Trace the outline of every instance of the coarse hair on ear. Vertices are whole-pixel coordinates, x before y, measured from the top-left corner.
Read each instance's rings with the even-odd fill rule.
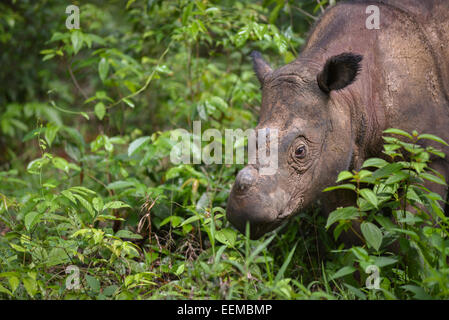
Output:
[[[260,83],[263,85],[264,79],[268,74],[272,72],[272,69],[268,64],[262,57],[261,53],[257,51],[252,51],[251,56],[253,60],[253,64],[254,70]]]
[[[326,62],[324,68],[317,76],[318,85],[323,92],[328,93],[334,90],[340,90],[350,85],[356,80],[357,76],[361,70],[361,62],[364,56],[352,53],[342,53],[342,54],[330,57]]]

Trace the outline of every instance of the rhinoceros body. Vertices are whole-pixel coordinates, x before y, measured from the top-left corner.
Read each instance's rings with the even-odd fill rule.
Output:
[[[312,31],[300,55],[294,62],[273,71],[258,53],[253,54],[255,71],[262,85],[262,102],[259,122],[257,128],[276,128],[279,133],[278,169],[274,175],[261,175],[257,164],[249,165],[238,173],[228,201],[227,217],[240,231],[244,232],[246,223],[250,223],[252,238],[257,238],[279,226],[281,222],[309,206],[313,202],[320,198],[327,212],[355,201],[353,197],[343,192],[322,193],[323,188],[334,185],[340,170],[358,170],[368,157],[382,157],[382,131],[388,128],[398,128],[409,132],[416,130],[421,133],[430,133],[449,141],[449,0],[409,0],[359,1],[341,2],[325,12]],[[376,5],[380,11],[380,29],[369,29],[365,26],[368,15],[366,11],[368,5]],[[447,160],[435,160],[431,163],[433,167],[449,178],[449,166]],[[447,192],[446,188],[430,184],[430,188],[444,196]]]

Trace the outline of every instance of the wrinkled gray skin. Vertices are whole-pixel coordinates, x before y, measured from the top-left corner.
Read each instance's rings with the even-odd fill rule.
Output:
[[[449,0],[386,0],[382,1],[350,1],[336,5],[325,12],[312,31],[299,57],[291,63],[273,71],[257,52],[253,54],[255,71],[262,85],[262,101],[259,124],[256,129],[265,128],[275,128],[279,130],[278,172],[270,176],[260,176],[258,165],[249,165],[239,172],[229,198],[227,208],[227,218],[240,232],[245,232],[246,222],[250,222],[251,238],[255,239],[279,226],[281,222],[306,208],[316,200],[321,198],[326,214],[338,207],[353,204],[353,194],[342,191],[322,193],[323,188],[334,185],[340,170],[358,170],[366,158],[373,157],[382,157],[382,131],[391,127],[437,135],[449,142]],[[380,8],[380,30],[368,30],[365,26],[367,6],[373,4]],[[449,178],[449,166],[447,160],[435,160],[431,166]],[[428,184],[430,188],[445,197],[447,192],[444,187]],[[353,237],[348,236],[346,242],[353,242]],[[449,149],[442,150],[449,155]]]

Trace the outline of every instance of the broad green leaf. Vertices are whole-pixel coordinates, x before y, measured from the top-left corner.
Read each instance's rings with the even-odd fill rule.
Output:
[[[140,148],[147,142],[152,138],[148,136],[144,136],[146,137],[141,137],[135,140],[129,145],[128,152],[128,156],[130,156],[130,157]]]
[[[141,238],[143,237],[138,234],[136,234],[128,230],[122,229],[123,230],[119,230],[115,235],[117,237],[123,238],[136,239],[143,239]]]
[[[41,214],[37,212],[33,211],[31,212],[29,212],[25,217],[24,221],[26,229],[29,231],[33,228],[35,224],[39,222]]]
[[[328,218],[327,220],[326,229],[336,222],[342,220],[351,220],[355,219],[359,217],[359,213],[357,208],[353,207],[347,207],[343,208],[340,208],[330,213]]]
[[[110,209],[117,209],[126,207],[130,208],[131,207],[127,204],[121,201],[112,201],[107,203],[106,203],[103,208],[103,210]]]
[[[338,183],[344,180],[345,180],[349,179],[353,177],[353,174],[351,172],[347,171],[343,171],[339,173],[338,177],[336,182]]]
[[[421,173],[420,176],[421,177],[429,181],[442,185],[446,185],[446,182],[442,179],[441,178],[431,174],[427,173]]]
[[[361,225],[361,231],[367,243],[377,251],[378,251],[381,245],[383,237],[381,230],[375,225],[369,222],[363,222]]]
[[[59,131],[60,127],[52,123],[49,123],[45,129],[45,138],[49,146],[51,146],[55,138],[58,131]]]
[[[357,269],[351,266],[345,266],[333,274],[330,278],[330,280],[334,280],[348,275],[353,273]]]
[[[37,291],[37,285],[36,280],[31,277],[27,277],[22,279],[22,282],[28,294],[32,297],[33,297],[36,295]]]
[[[100,78],[102,81],[103,83],[106,79],[108,74],[109,68],[109,64],[106,58],[102,57],[100,61],[98,67]]]
[[[100,292],[100,282],[94,277],[86,274],[85,277],[85,279],[90,288],[96,293]]]
[[[234,247],[235,243],[237,236],[236,232],[233,229],[227,228],[219,230],[215,234],[215,239],[220,242],[228,246]]]
[[[413,137],[408,133],[400,129],[391,128],[384,131],[384,133],[390,134],[394,134],[404,136],[410,139],[411,140],[413,140]]]
[[[10,276],[9,275],[8,280],[12,293],[16,292],[15,291],[18,287],[20,283],[20,281],[18,277],[14,276]]]
[[[63,158],[59,157],[55,157],[52,159],[52,163],[54,167],[63,171],[67,173],[69,172],[70,167],[68,161]]]
[[[446,146],[449,146],[449,144],[441,138],[438,137],[434,135],[428,134],[422,134],[418,136],[418,140],[425,139],[434,141],[442,144]]]
[[[431,300],[434,298],[425,292],[424,288],[418,286],[412,285],[404,285],[400,287],[414,294],[414,297],[412,298],[419,300]]]
[[[403,167],[401,164],[397,163],[391,163],[377,170],[373,173],[372,177],[376,179],[387,177],[392,174],[397,172],[401,170]]]
[[[92,204],[94,208],[97,212],[101,212],[103,209],[103,199],[100,197],[96,197],[92,200]]]
[[[95,114],[99,120],[103,120],[104,117],[106,113],[106,108],[103,102],[100,102],[95,105],[94,110]]]
[[[5,293],[11,296],[13,295],[10,290],[9,290],[0,284],[0,293]]]
[[[199,215],[194,215],[196,216],[192,216],[185,220],[179,225],[181,226],[185,226],[183,225],[189,224],[196,221],[201,219],[201,216]]]
[[[81,31],[77,30],[75,30],[71,35],[71,40],[75,55],[78,53],[82,46],[83,42],[83,35]]]
[[[136,186],[135,185],[135,183],[130,181],[125,181],[119,180],[121,181],[116,181],[109,184],[107,186],[108,189],[116,190],[117,189],[122,189],[132,187]]]
[[[87,210],[92,217],[96,216],[95,215],[94,209],[93,209],[91,204],[85,199],[81,196],[77,194],[74,194],[73,196],[80,201],[81,205]]]
[[[372,158],[367,160],[366,160],[362,166],[362,168],[373,167],[380,168],[385,166],[388,165],[388,162],[382,159],[378,158]]]
[[[371,204],[375,207],[377,208],[378,206],[379,201],[376,195],[372,190],[368,189],[365,188],[365,189],[360,190],[360,195]]]
[[[62,248],[55,248],[51,249],[45,262],[46,266],[50,267],[62,264],[69,263],[70,261],[70,257],[68,256],[66,251]]]
[[[385,184],[392,184],[397,183],[401,181],[406,180],[409,176],[410,175],[406,172],[401,171],[396,173],[395,173],[390,176],[385,182]]]

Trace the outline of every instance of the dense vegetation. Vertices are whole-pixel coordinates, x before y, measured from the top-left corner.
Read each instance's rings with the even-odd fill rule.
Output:
[[[225,219],[226,201],[234,178],[241,165],[174,165],[169,160],[172,129],[184,128],[191,132],[193,120],[201,120],[203,129],[254,128],[260,103],[260,92],[248,54],[255,49],[264,52],[272,64],[280,66],[293,60],[317,15],[329,5],[328,1],[303,0],[230,1],[148,0],[73,2],[79,5],[81,29],[66,29],[66,3],[54,0],[10,0],[0,2],[0,223],[0,299],[372,299],[449,298],[449,280],[447,258],[449,251],[449,222],[442,209],[443,199],[422,186],[424,180],[445,185],[443,177],[427,167],[431,155],[445,156],[435,149],[419,147],[420,140],[429,139],[445,144],[439,137],[390,129],[385,134],[385,155],[390,160],[369,159],[360,172],[341,172],[338,186],[327,190],[348,189],[357,193],[357,206],[339,209],[326,218],[322,215],[319,204],[294,218],[275,232],[255,242],[238,233]],[[341,232],[350,228],[352,219],[361,222],[360,245],[345,250],[339,240]],[[378,289],[369,287],[371,271],[371,266],[377,266],[380,278]],[[76,289],[76,275],[81,281]]]

